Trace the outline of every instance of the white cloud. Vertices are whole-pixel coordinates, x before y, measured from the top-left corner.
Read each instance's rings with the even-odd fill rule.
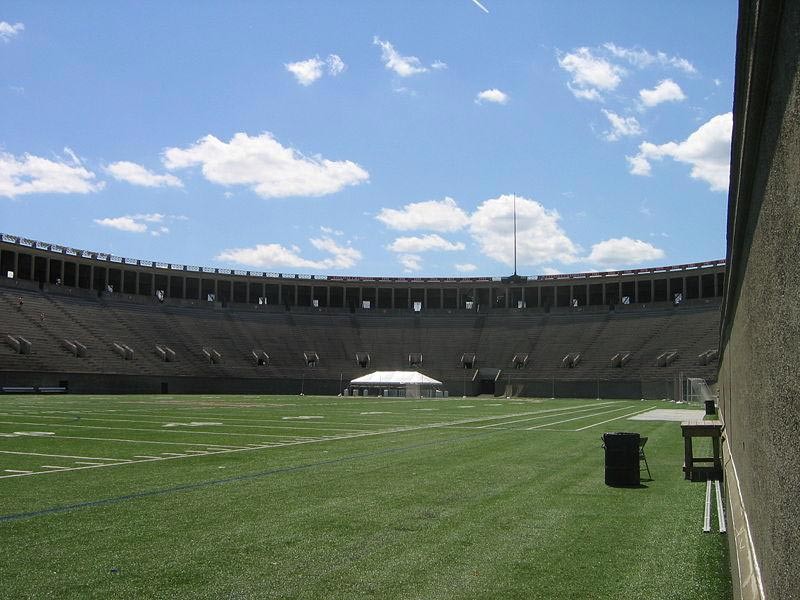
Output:
[[[546,275],[558,275],[562,273],[563,272],[559,269],[547,266],[541,269],[541,274]]]
[[[386,68],[393,71],[401,77],[408,77],[417,74],[427,72],[427,68],[423,66],[418,58],[414,56],[403,56],[398,53],[390,42],[381,40],[376,35],[373,39],[373,44],[381,47],[382,59]]]
[[[389,250],[400,253],[413,254],[435,250],[444,251],[459,251],[464,249],[465,245],[460,242],[451,242],[436,234],[430,234],[417,237],[400,237],[395,239],[388,247]]]
[[[0,39],[4,42],[8,42],[15,37],[25,29],[24,23],[18,23],[12,24],[4,21],[0,21]]]
[[[471,263],[458,263],[454,265],[454,266],[457,271],[465,273],[472,272],[476,271],[478,267]]]
[[[0,152],[0,196],[12,198],[22,195],[40,193],[76,193],[85,194],[101,190],[106,184],[101,181],[96,181],[96,175],[84,167],[79,159],[69,148],[64,148],[65,160],[52,160],[28,154],[17,157],[8,153]]]
[[[576,98],[588,100],[593,101],[602,101],[602,97],[599,92],[595,89],[582,89],[574,87],[568,83],[568,87],[573,94]]]
[[[643,89],[638,92],[642,103],[645,107],[652,107],[664,102],[672,101],[670,102],[682,101],[687,98],[679,85],[670,79],[666,79],[659,82],[655,88],[651,89]]]
[[[308,259],[300,256],[300,249],[295,246],[287,248],[279,244],[259,244],[250,248],[237,248],[224,250],[217,256],[215,260],[262,268],[279,268],[328,269],[344,269],[354,266],[362,257],[361,252],[351,247],[340,246],[333,240],[329,238],[309,239],[315,248],[330,256],[317,260]]]
[[[611,124],[612,130],[605,132],[605,138],[610,141],[616,141],[623,137],[640,135],[642,131],[639,123],[635,117],[623,117],[611,111],[603,109],[602,111]]]
[[[482,104],[483,102],[487,102],[501,104],[506,104],[509,98],[507,94],[496,88],[484,90],[478,93],[475,100],[476,104]]]
[[[422,269],[421,257],[417,255],[408,254],[398,255],[398,260],[403,267],[405,272],[409,272],[418,271]]]
[[[134,219],[152,223],[160,223],[164,221],[166,215],[159,213],[150,213],[146,214],[141,214],[131,215],[130,217]]]
[[[468,226],[470,234],[484,255],[503,263],[513,266],[513,195],[504,195],[497,198],[486,200],[470,215],[461,209],[452,198],[446,198],[442,201],[432,201],[408,204],[402,210],[382,209],[376,218],[391,228],[397,230],[413,230],[458,231]],[[538,202],[521,197],[516,197],[518,238],[517,251],[519,265],[535,265],[551,261],[570,263],[577,261],[580,248],[571,241],[559,225],[560,215],[554,210],[547,210]],[[449,242],[437,235],[397,238],[388,248],[393,251],[411,255],[419,262],[418,253],[433,250],[464,250],[465,244],[458,242]]]
[[[589,261],[603,266],[639,264],[649,261],[664,258],[664,251],[644,241],[627,237],[609,239],[593,245],[588,257]]]
[[[346,268],[354,266],[360,260],[362,256],[361,252],[356,249],[349,246],[340,246],[335,241],[330,238],[325,237],[323,238],[310,240],[311,244],[318,250],[331,254],[331,258],[325,259],[321,262],[325,263],[325,268]]]
[[[696,74],[696,69],[692,63],[685,59],[677,56],[670,56],[663,52],[659,51],[654,54],[644,49],[636,48],[626,48],[617,46],[613,43],[606,43],[603,47],[616,57],[627,61],[632,65],[638,68],[645,68],[656,64],[663,67],[672,67],[689,74]]]
[[[642,176],[647,176],[651,175],[651,166],[649,160],[640,154],[635,156],[625,156],[629,164],[629,172],[632,174]]]
[[[102,226],[122,231],[138,233],[144,233],[148,229],[146,224],[138,222],[129,216],[121,216],[121,217],[97,219],[94,219],[94,222]]]
[[[517,260],[520,265],[536,265],[553,261],[572,263],[578,259],[579,248],[568,237],[559,224],[560,216],[556,210],[548,210],[539,202],[518,196],[516,200],[517,218]],[[510,194],[484,201],[471,216],[470,233],[486,256],[509,266],[513,266],[513,198]]]
[[[303,61],[299,61],[291,63],[287,63],[284,65],[287,70],[294,75],[299,84],[305,86],[309,86],[317,80],[322,77],[324,62],[318,57],[314,57]]]
[[[126,215],[118,217],[112,217],[100,219],[94,219],[94,222],[101,226],[128,232],[139,233],[145,233],[149,231],[152,236],[157,236],[164,235],[169,233],[169,228],[162,224],[167,220],[184,221],[189,219],[181,215],[167,215],[160,213],[142,214]],[[148,224],[160,224],[156,227],[150,228]]]
[[[321,196],[337,192],[349,185],[356,185],[369,179],[369,173],[353,161],[332,161],[319,156],[308,157],[294,149],[282,146],[269,132],[252,137],[244,133],[237,133],[226,143],[209,134],[187,148],[167,148],[162,159],[169,170],[201,166],[204,177],[209,181],[226,186],[235,185],[247,185],[262,198],[274,198],[300,196]]]
[[[412,230],[428,230],[442,232],[450,232],[459,230],[469,223],[469,216],[457,204],[455,200],[446,196],[443,200],[439,201],[434,200],[407,204],[400,210],[383,208],[375,218],[391,229],[403,231]]]
[[[440,60],[436,60],[431,64],[431,68],[435,70],[444,70],[448,68],[448,64]]]
[[[339,55],[331,54],[327,57],[326,62],[328,74],[332,76],[336,76],[342,73],[346,69],[346,65]]]
[[[322,226],[320,226],[320,230],[324,233],[330,235],[331,235],[341,236],[345,234],[340,230],[336,230],[330,227]]]
[[[659,145],[648,142],[640,143],[638,155],[631,157],[626,157],[630,166],[630,172],[635,175],[651,175],[651,160],[660,160],[664,157],[670,157],[677,161],[692,165],[691,177],[709,183],[712,191],[727,191],[729,181],[730,148],[732,129],[732,113],[726,113],[714,117],[700,127],[682,142],[669,142]]]
[[[561,68],[571,74],[572,78],[568,86],[576,97],[592,100],[601,100],[601,91],[611,91],[617,88],[625,71],[620,67],[611,63],[604,58],[594,55],[588,47],[582,47],[560,57],[557,62]]]
[[[317,56],[303,61],[288,63],[284,65],[287,70],[294,75],[299,84],[305,86],[309,86],[323,76],[323,70],[326,66],[328,74],[332,76],[336,76],[342,73],[346,69],[346,65],[339,55],[331,54],[324,61]]]
[[[183,184],[179,178],[171,174],[159,175],[148,170],[144,167],[138,164],[127,161],[118,161],[108,165],[105,170],[117,180],[124,181],[136,185],[146,187],[183,187]]]

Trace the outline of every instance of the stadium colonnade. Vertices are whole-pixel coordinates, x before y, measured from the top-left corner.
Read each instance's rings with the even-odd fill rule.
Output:
[[[0,234],[0,274],[45,285],[57,285],[99,292],[110,290],[127,295],[154,296],[160,291],[164,298],[201,302],[213,301],[228,304],[265,304],[275,306],[361,309],[368,304],[371,309],[413,309],[416,302],[424,309],[504,309],[585,306],[605,306],[622,303],[624,298],[631,303],[671,302],[678,293],[686,300],[721,297],[724,288],[725,262],[721,260],[644,269],[552,275],[499,277],[381,277],[329,276],[270,273],[194,266],[116,256],[107,253],[78,249],[8,234]]]

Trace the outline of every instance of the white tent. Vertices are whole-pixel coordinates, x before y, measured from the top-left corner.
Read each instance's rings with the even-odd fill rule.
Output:
[[[419,397],[424,390],[432,390],[443,383],[416,371],[377,371],[370,374],[351,380],[350,385],[354,395],[358,395],[360,389],[363,396],[371,393],[375,395],[402,395],[408,397]]]
[[[370,374],[351,380],[351,384],[362,385],[380,385],[384,384],[393,385],[421,384],[436,385],[441,385],[442,382],[415,371],[377,371]]]

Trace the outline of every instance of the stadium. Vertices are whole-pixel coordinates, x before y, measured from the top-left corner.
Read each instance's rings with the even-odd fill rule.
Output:
[[[513,275],[381,276],[296,273],[182,264],[167,256],[139,258],[11,231],[0,236],[0,523],[6,550],[0,562],[3,596],[11,598],[723,598],[798,598],[797,495],[800,491],[796,357],[800,332],[800,262],[798,256],[800,157],[800,10],[790,2],[742,2],[739,6],[725,258],[679,264],[532,275],[518,275],[515,198]]]
[[[7,387],[29,384],[84,393],[188,393],[209,392],[342,394],[342,385],[370,370],[392,371],[418,367],[441,382],[449,395],[472,395],[679,399],[681,376],[715,380],[721,295],[724,284],[724,261],[617,272],[515,278],[513,282],[489,278],[444,279],[311,277],[246,272],[143,261],[58,246],[4,234],[0,260],[6,277],[3,292],[9,335],[24,340],[23,347],[7,339],[17,353],[7,361],[3,376]],[[13,373],[13,360],[18,361],[22,373]],[[131,360],[125,360],[123,346],[131,350]]]

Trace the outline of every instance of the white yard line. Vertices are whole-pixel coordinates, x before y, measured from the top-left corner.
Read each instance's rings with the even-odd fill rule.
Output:
[[[585,412],[597,409],[597,408],[611,404],[613,402],[605,402],[603,403],[593,403],[590,405],[579,405],[575,407],[542,410],[535,413],[528,413],[538,415],[528,418],[520,419],[487,425],[478,428],[499,427],[515,423],[546,418],[571,414],[576,414],[580,412]],[[551,414],[555,412],[556,414]]]
[[[571,430],[576,432],[580,431],[610,422],[620,419],[628,417],[650,411],[651,407],[646,409],[640,410],[624,415],[616,417],[597,423],[580,428],[579,429]]]
[[[277,434],[249,433],[222,431],[206,431],[208,430],[169,428],[135,428],[117,427],[93,425],[79,425],[72,423],[41,423],[0,421],[0,424],[23,425],[27,425],[39,427],[58,428],[73,428],[122,431],[151,432],[156,432],[164,434],[171,434],[178,433],[190,435],[242,436],[243,437],[268,437],[272,438],[301,437],[284,434]],[[357,430],[357,433],[366,432],[371,430]],[[292,429],[292,427],[285,427],[285,429]],[[274,429],[283,429],[276,426]],[[341,430],[344,431],[353,431],[351,430]]]
[[[104,441],[124,443],[150,444],[165,445],[198,446],[205,448],[223,449],[240,448],[245,446],[225,445],[219,445],[204,443],[178,442],[127,439],[115,438],[103,438],[79,436],[71,436],[55,435],[36,439],[71,439],[93,441]]]
[[[199,414],[195,411],[179,414],[163,414],[159,412],[144,411],[128,412],[124,409],[94,410],[79,409],[72,410],[44,411],[49,414],[58,413],[68,415],[60,418],[69,419],[76,414],[89,414],[128,417],[143,416],[152,418],[178,421],[184,419],[214,418],[223,420],[225,424],[236,426],[228,421],[237,421],[275,423],[287,423],[282,419],[269,419],[249,418],[245,416],[233,417],[228,414],[207,413]],[[324,425],[344,425],[392,427],[404,426],[404,423],[370,422],[366,419],[355,422],[337,422],[325,421]],[[350,403],[323,403],[311,404],[305,406],[324,406],[334,410],[341,408],[343,412],[349,412],[353,409],[344,409],[344,405],[351,404],[362,407],[374,407],[376,399],[370,398],[364,402]],[[298,426],[281,425],[281,429],[302,429],[362,432],[367,430],[351,428],[342,428]],[[436,399],[411,399],[396,401],[387,401],[380,399],[381,404],[400,402],[406,403],[464,401],[460,398]],[[295,414],[301,407],[297,405],[281,407],[281,413]],[[460,412],[440,414],[436,415],[441,418],[460,418],[463,414]],[[407,414],[402,416],[408,418],[426,418],[421,414]],[[540,402],[519,402],[520,405],[536,406]],[[255,407],[242,409],[258,411],[263,414],[260,408]],[[544,411],[548,412],[566,410],[562,408],[555,408]],[[494,415],[498,418],[510,417],[514,415]],[[116,420],[114,419],[96,419],[89,418],[85,420]],[[128,419],[116,419],[124,422]],[[136,404],[140,403],[121,403],[125,404]],[[264,408],[278,408],[266,406]],[[153,423],[161,423],[160,420]]]
[[[36,456],[46,457],[67,458],[101,461],[125,461],[129,459],[114,458],[94,457],[78,456],[54,454],[29,452],[0,450],[0,453],[5,454],[17,455]]]
[[[586,418],[591,417],[597,416],[614,412],[621,410],[626,410],[630,407],[629,406],[613,409],[596,413],[586,415],[586,414],[581,415],[572,418],[550,423],[540,425],[527,428],[524,430],[533,430],[560,424],[563,423]]]
[[[67,414],[61,417],[57,414],[16,414],[0,413],[0,416],[30,417],[45,419],[59,419],[65,421],[64,425],[77,421],[125,422],[136,423],[156,424],[160,425],[166,422],[176,422],[189,419],[196,420],[201,418],[218,419],[225,421],[221,426],[232,427],[275,429],[301,429],[331,431],[362,431],[364,430],[350,427],[324,427],[289,425],[284,425],[285,421],[281,419],[249,419],[241,417],[232,417],[225,415],[144,415],[148,417],[158,418],[158,420],[114,418],[108,417],[86,417],[74,418],[79,413],[64,411],[52,411]],[[274,423],[277,425],[260,425],[252,424],[253,420],[268,423]],[[325,421],[325,425],[335,425],[339,424],[346,425],[351,423],[332,423]],[[228,421],[247,421],[249,424],[240,424]],[[353,425],[368,425],[368,422],[353,423]],[[93,412],[79,414],[105,414]],[[122,416],[138,416],[131,414],[123,414]],[[381,425],[391,426],[395,424],[385,423]]]
[[[396,433],[410,432],[436,428],[443,428],[452,425],[458,425],[494,419],[525,415],[530,413],[519,413],[515,415],[507,415],[471,418],[453,422],[442,422],[376,431],[343,435],[336,437],[294,441],[253,447],[243,447],[231,449],[214,451],[204,455],[169,453],[174,455],[152,458],[143,458],[121,462],[108,463],[75,467],[49,466],[43,465],[43,468],[55,469],[50,471],[39,471],[24,473],[15,473],[7,475],[0,475],[0,479],[7,478],[43,475],[55,472],[76,471],[123,465],[128,465],[162,461],[188,459],[206,456],[263,450],[269,448],[274,448],[357,438],[377,436]]]
[[[25,474],[30,474],[34,473],[32,471],[20,470],[9,469],[5,469],[4,472],[12,473]]]

